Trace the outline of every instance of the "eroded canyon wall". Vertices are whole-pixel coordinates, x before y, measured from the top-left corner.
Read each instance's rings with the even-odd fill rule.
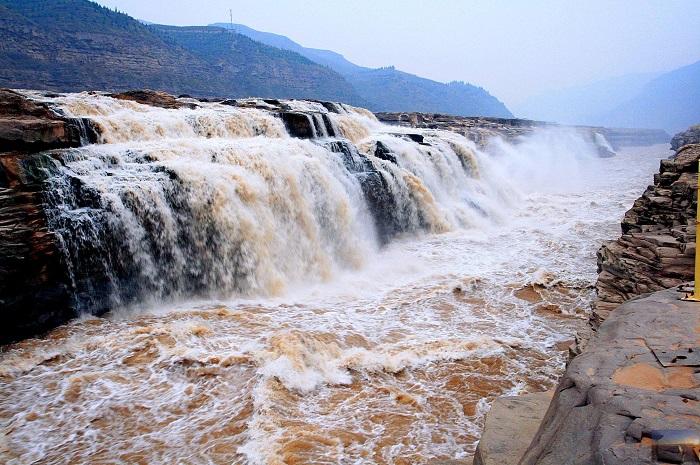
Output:
[[[40,150],[73,147],[79,146],[86,135],[82,121],[62,118],[44,105],[32,101],[18,93],[0,88],[0,319],[3,323],[0,332],[0,343],[23,337],[54,326],[73,316],[69,303],[68,284],[55,236],[48,231],[43,209],[42,184],[45,178],[45,170],[53,164],[49,157],[35,152]]]
[[[597,298],[594,304],[591,322],[595,330],[618,305],[636,296],[676,286],[693,279],[693,268],[695,252],[698,164],[700,149],[698,133],[692,129],[674,137],[675,154],[669,159],[661,161],[659,172],[655,174],[653,182],[625,215],[621,225],[622,234],[619,239],[604,243],[597,255],[599,277],[596,284]]]
[[[700,323],[696,304],[679,300],[678,292],[670,289],[624,303],[610,315],[581,354],[571,361],[555,392],[553,399],[529,449],[518,463],[522,465],[653,464],[666,463],[689,464],[698,462],[687,453],[684,460],[680,453],[666,454],[665,460],[655,454],[652,447],[654,431],[683,430],[696,431],[700,410],[696,400],[700,394],[697,375],[693,367],[661,365],[656,356],[661,351],[672,353],[680,348],[695,346],[698,334],[696,329]]]

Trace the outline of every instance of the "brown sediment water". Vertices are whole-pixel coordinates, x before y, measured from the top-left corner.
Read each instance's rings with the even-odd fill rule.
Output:
[[[0,462],[11,464],[143,463],[238,464],[424,464],[471,459],[489,403],[497,396],[552,389],[565,361],[565,344],[586,321],[595,275],[595,252],[601,241],[617,235],[621,216],[653,173],[665,147],[626,150],[607,160],[590,156],[576,134],[539,134],[515,146],[496,142],[489,153],[478,150],[461,136],[425,131],[429,146],[414,144],[395,136],[360,109],[332,117],[344,135],[362,150],[379,139],[398,154],[398,166],[366,155],[385,179],[400,210],[395,223],[409,225],[380,247],[360,186],[322,144],[289,138],[281,122],[266,111],[209,105],[203,110],[162,110],[100,96],[70,95],[52,99],[70,115],[93,118],[103,128],[102,144],[61,152],[64,174],[90,187],[103,202],[101,208],[73,205],[63,177],[53,180],[60,197],[52,221],[74,253],[109,230],[129,233],[110,236],[123,250],[109,257],[127,257],[138,284],[120,278],[111,261],[103,265],[114,273],[114,310],[102,319],[86,315],[47,334],[1,348],[0,357]],[[97,211],[111,214],[107,229],[97,222]],[[138,290],[137,299],[118,287],[126,281]],[[81,269],[75,269],[77,287],[82,283]],[[85,263],[68,254],[78,268]]]

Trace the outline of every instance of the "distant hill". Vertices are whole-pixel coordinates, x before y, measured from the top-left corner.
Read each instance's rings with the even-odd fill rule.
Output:
[[[587,85],[551,92],[530,98],[515,108],[517,116],[527,118],[571,124],[596,125],[615,127],[662,129],[674,133],[685,129],[689,126],[700,122],[700,61],[666,73],[628,75],[597,82]]]
[[[68,91],[91,89],[116,91],[137,88],[153,88],[175,93],[186,93],[199,96],[242,97],[248,96],[305,98],[335,100],[358,104],[364,103],[341,75],[298,54],[262,44],[242,35],[212,27],[184,28],[143,24],[124,14],[113,11],[86,0],[0,0],[0,86]]]
[[[342,74],[350,73],[366,69],[351,62],[344,58],[341,54],[328,50],[310,48],[304,47],[283,35],[258,31],[242,24],[219,23],[215,23],[210,25],[231,30],[267,45],[295,52],[315,62],[329,67]]]
[[[461,82],[441,83],[423,78],[388,67],[376,69],[365,69],[345,76],[354,86],[360,96],[369,102],[371,110],[392,112],[415,111],[430,113],[441,113],[462,116],[488,116],[508,118],[513,117],[505,105],[482,88]]]
[[[663,128],[672,133],[684,130],[689,126],[700,123],[700,61],[658,76],[643,87],[638,94],[626,102],[621,104],[607,114],[600,120],[604,124],[622,127],[653,128]]]
[[[300,98],[334,100],[359,105],[366,103],[357,94],[353,88],[344,78],[327,67],[319,65],[296,53],[262,44],[242,35],[214,27],[182,27],[154,25],[149,27],[167,43],[186,50],[206,63],[213,72],[205,79],[216,80],[221,79],[226,81],[228,85],[237,87],[236,96],[268,96],[280,98]]]
[[[482,88],[461,82],[442,83],[397,70],[393,67],[374,69],[359,66],[349,61],[339,54],[332,51],[305,47],[282,35],[258,31],[247,26],[239,24],[215,23],[210,26],[226,28],[265,44],[298,53],[315,62],[326,66],[343,75],[354,87],[359,96],[367,102],[368,108],[374,111],[405,111],[436,112],[464,116],[481,116],[508,117],[513,116],[503,103]]]
[[[620,105],[636,96],[646,84],[660,74],[631,74],[612,78],[595,82],[585,85],[556,90],[540,94],[529,98],[520,104],[512,107],[518,117],[569,124],[595,125],[600,123],[602,117]]]

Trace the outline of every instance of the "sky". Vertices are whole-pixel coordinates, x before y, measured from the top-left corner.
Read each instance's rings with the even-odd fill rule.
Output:
[[[260,30],[285,35],[304,46],[337,51],[354,63],[368,67],[395,66],[399,69],[442,82],[458,80],[482,86],[509,105],[516,105],[530,96],[625,74],[668,71],[700,60],[700,0],[349,0],[98,0],[100,4],[123,11],[136,18],[162,24],[179,25],[201,25],[229,21],[229,9],[233,14],[233,21]]]

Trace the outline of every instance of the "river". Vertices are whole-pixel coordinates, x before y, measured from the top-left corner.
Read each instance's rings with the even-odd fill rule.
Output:
[[[108,284],[90,284],[110,295],[112,311],[101,319],[86,314],[46,335],[4,347],[0,353],[0,460],[9,464],[141,463],[226,464],[379,464],[470,463],[488,405],[497,396],[552,389],[562,369],[574,333],[585,326],[596,276],[595,253],[603,240],[618,237],[620,218],[651,180],[661,158],[669,155],[667,146],[622,149],[614,158],[597,158],[576,133],[543,130],[516,145],[496,141],[483,151],[458,136],[426,132],[426,139],[444,157],[429,166],[421,159],[427,149],[387,133],[402,130],[384,127],[360,111],[336,122],[361,152],[369,139],[384,141],[398,156],[417,216],[407,213],[402,221],[416,223],[382,238],[367,206],[360,206],[363,191],[321,145],[286,137],[280,122],[262,112],[253,116],[257,126],[246,133],[239,122],[221,125],[217,108],[211,110],[208,129],[183,123],[165,110],[146,111],[131,103],[110,104],[106,98],[80,96],[54,99],[67,113],[100,121],[105,126],[103,143],[63,152],[63,171],[53,179],[52,227],[63,234],[77,289],[87,286],[79,257],[89,240],[104,260],[88,269],[120,274],[113,261],[130,259],[128,278],[112,277]],[[100,193],[101,208],[75,204],[70,178]],[[97,211],[109,213],[108,227],[98,223]],[[172,191],[173,171],[182,191]],[[174,210],[172,196],[188,208]]]

